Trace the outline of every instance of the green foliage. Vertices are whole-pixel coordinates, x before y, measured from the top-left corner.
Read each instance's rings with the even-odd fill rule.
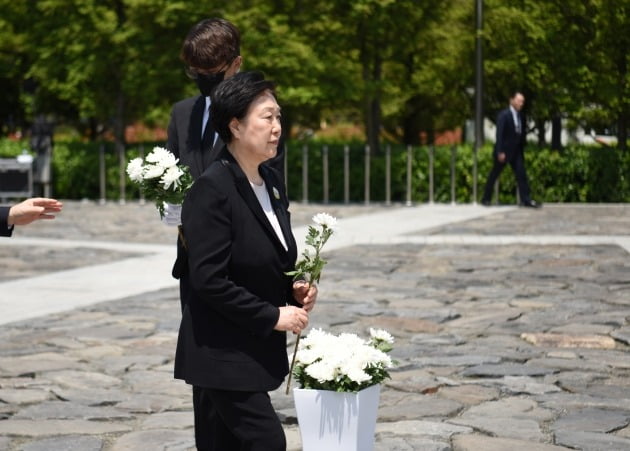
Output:
[[[20,140],[0,139],[0,158],[10,158],[15,157],[22,153],[22,150],[25,149],[29,150],[29,144],[24,140]]]
[[[302,254],[302,258],[296,263],[295,270],[285,273],[289,276],[293,277],[293,280],[305,280],[310,283],[318,283],[320,279],[322,271],[327,261],[320,256],[323,247],[328,240],[334,233],[334,226],[336,219],[329,215],[322,213],[315,217],[317,227],[309,225],[306,241],[307,248],[305,248]],[[319,220],[323,218],[325,221]]]
[[[284,126],[317,129],[322,121],[331,124],[346,122],[362,125],[373,149],[385,139],[418,146],[423,131],[431,142],[436,132],[457,127],[472,116],[475,50],[475,4],[469,0],[338,0],[307,2],[300,0],[233,0],[229,2],[173,0],[47,0],[23,2],[0,0],[0,90],[5,94],[0,105],[0,132],[5,135],[18,129],[26,132],[36,113],[50,115],[59,124],[70,125],[93,141],[112,133],[120,149],[124,144],[124,127],[138,121],[165,127],[172,103],[198,91],[193,83],[185,77],[178,57],[182,40],[192,25],[205,17],[222,16],[234,22],[241,29],[244,70],[260,69],[278,83]],[[505,107],[509,91],[520,88],[527,96],[526,111],[544,148],[544,123],[561,116],[570,127],[616,127],[621,149],[625,148],[630,118],[630,79],[627,50],[630,44],[630,0],[483,0],[484,112],[493,121],[498,109]]]
[[[140,195],[139,187],[135,184],[129,183],[124,171],[129,160],[140,156],[142,152],[146,153],[157,143],[145,143],[136,147],[129,147],[126,151],[122,163],[111,142],[77,142],[73,141],[65,142],[55,142],[52,161],[53,181],[53,192],[56,197],[64,199],[100,199],[100,159],[99,155],[102,149],[104,158],[105,172],[105,198],[110,200],[115,199],[120,199],[121,189],[121,169],[123,173],[122,182],[124,186],[126,200],[138,199]]]
[[[533,198],[544,202],[630,202],[630,153],[611,148],[583,146],[571,146],[561,152],[529,146],[525,151],[526,165]],[[332,203],[344,203],[344,146],[349,148],[349,203],[365,203],[365,145],[359,142],[303,142],[289,141],[287,153],[287,188],[290,200],[303,201],[303,146],[308,145],[308,202],[324,202],[322,153],[324,145],[328,147],[329,193],[328,199]],[[99,199],[100,193],[99,151],[103,147],[106,175],[106,199],[120,199],[121,161],[111,142],[56,141],[53,152],[53,194],[62,199]],[[430,202],[430,147],[411,147],[411,202]],[[473,149],[469,146],[456,146],[455,151],[455,203],[472,203],[473,175]],[[451,169],[452,147],[435,147],[433,154],[434,202],[451,203]],[[405,203],[407,199],[407,147],[391,144],[391,203]],[[385,154],[370,157],[369,197],[371,202],[381,203],[386,200]],[[122,166],[126,200],[138,199],[140,195],[137,185],[129,183],[124,172],[128,161],[162,143],[150,142],[126,148]],[[499,202],[507,204],[516,203],[516,184],[511,167],[506,167],[500,178]],[[478,196],[480,197],[492,164],[490,144],[478,151]],[[26,141],[0,139],[0,158],[16,157],[28,146]]]

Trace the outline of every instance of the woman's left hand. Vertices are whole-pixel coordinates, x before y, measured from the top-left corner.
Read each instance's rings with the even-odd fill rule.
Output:
[[[317,285],[314,284],[312,285],[307,282],[302,280],[298,280],[293,283],[293,296],[296,301],[300,303],[307,312],[310,312],[313,308],[315,304],[318,292]]]

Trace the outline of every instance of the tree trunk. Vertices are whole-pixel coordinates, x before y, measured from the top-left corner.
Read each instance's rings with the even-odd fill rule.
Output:
[[[407,145],[414,145],[416,146],[420,144],[420,134],[421,130],[420,123],[420,115],[416,107],[416,100],[410,98],[405,109],[407,112],[403,119],[403,142]]]
[[[628,128],[627,129],[628,119],[628,115],[625,111],[619,115],[618,119],[617,134],[618,148],[623,151],[627,150]]]
[[[535,123],[536,125],[537,135],[538,147],[542,148],[545,147],[546,143],[545,136],[545,121],[541,119],[536,119]]]
[[[561,117],[559,114],[555,114],[552,119],[552,128],[551,145],[551,149],[561,151],[562,149],[561,136],[562,128]]]
[[[367,105],[367,113],[368,117],[367,122],[367,141],[372,154],[380,154],[380,134],[381,122],[380,99],[380,88],[378,87],[368,96]],[[369,78],[370,83],[378,86],[381,80],[382,66],[382,61],[379,55],[375,54],[371,74]],[[369,69],[365,72],[369,73]]]
[[[116,114],[114,120],[114,136],[116,153],[119,157],[120,168],[119,179],[119,190],[120,188],[119,202],[124,204],[126,196],[126,170],[125,139],[125,101],[122,89],[119,89],[116,104]]]

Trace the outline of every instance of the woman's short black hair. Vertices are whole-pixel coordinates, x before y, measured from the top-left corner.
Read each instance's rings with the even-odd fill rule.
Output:
[[[256,98],[265,92],[270,91],[275,99],[275,85],[271,80],[265,80],[263,73],[255,71],[240,72],[220,83],[214,90],[211,95],[210,117],[214,128],[225,144],[230,143],[232,139],[232,134],[229,128],[230,121],[234,118],[241,120],[245,117],[250,106]]]

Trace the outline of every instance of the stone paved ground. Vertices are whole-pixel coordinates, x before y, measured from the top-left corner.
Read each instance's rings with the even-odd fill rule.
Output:
[[[412,232],[389,242],[360,243],[331,250],[320,288],[320,298],[310,326],[364,334],[373,326],[388,329],[397,339],[393,354],[399,364],[381,393],[375,450],[535,451],[569,449],[630,451],[630,205],[547,205],[541,210],[492,208],[492,215]],[[171,377],[179,314],[177,288],[170,288],[0,326],[0,450],[193,450],[190,389]],[[19,230],[18,237],[137,242],[163,244],[173,241],[172,230],[157,224],[152,206],[69,203],[59,219]],[[118,251],[24,245],[0,247],[1,281],[128,257]],[[385,207],[296,205],[292,206],[294,225],[306,224],[313,213],[324,210],[343,218],[365,214],[365,228],[389,226],[374,223],[370,214],[383,211]],[[285,425],[290,450],[301,449],[292,398],[284,394],[284,386],[272,393],[272,399]],[[0,284],[0,299],[9,297]]]

